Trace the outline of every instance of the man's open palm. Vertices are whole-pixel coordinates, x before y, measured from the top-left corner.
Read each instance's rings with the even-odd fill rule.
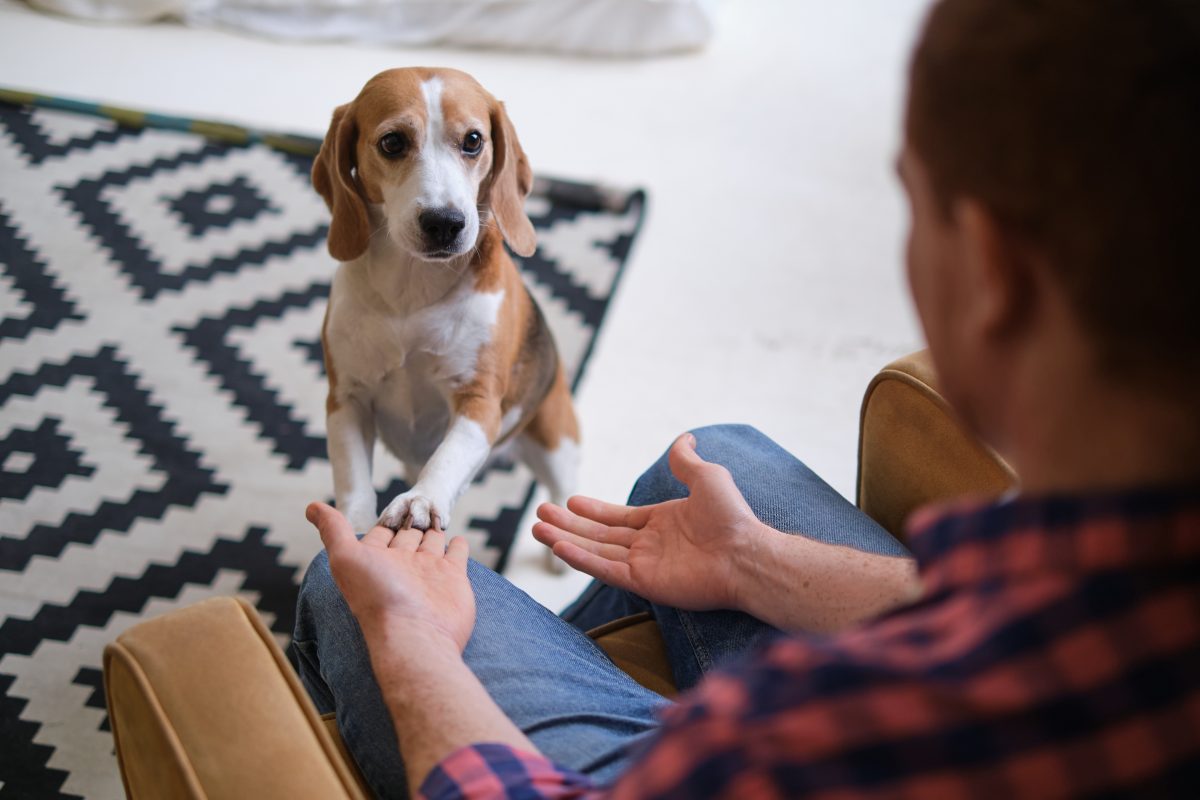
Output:
[[[586,497],[571,497],[566,508],[544,503],[537,511],[541,521],[534,526],[534,537],[548,546],[568,564],[611,585],[630,590],[651,601],[689,610],[737,608],[737,570],[763,527],[745,501],[728,471],[722,466],[705,461],[696,453],[694,437],[687,433],[676,440],[669,453],[670,471],[689,488],[689,497],[648,506],[636,507],[617,505]]]
[[[447,547],[445,533],[435,528],[425,532],[413,529],[393,530],[377,525],[360,539],[356,537],[350,524],[342,514],[324,503],[311,503],[306,510],[306,517],[318,530],[328,553],[331,572],[353,613],[365,631],[381,627],[397,632],[413,627],[428,628],[445,635],[462,651],[470,637],[475,621],[474,596],[466,573],[468,549],[465,539],[456,536]]]

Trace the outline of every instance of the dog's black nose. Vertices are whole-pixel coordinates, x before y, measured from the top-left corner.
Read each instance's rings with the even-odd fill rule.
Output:
[[[421,212],[418,220],[427,245],[441,249],[445,249],[452,245],[465,226],[465,215],[456,209],[448,208],[432,209]]]

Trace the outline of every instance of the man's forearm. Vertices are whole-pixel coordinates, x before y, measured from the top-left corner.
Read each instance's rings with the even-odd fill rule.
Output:
[[[822,543],[800,535],[783,534],[764,525],[759,535],[749,540],[746,547],[735,554],[738,576],[736,601],[739,609],[780,629],[794,631],[832,632],[915,600],[921,591],[915,562],[911,559],[867,553],[852,548]]]
[[[495,703],[464,661],[454,645],[436,633],[418,629],[391,629],[378,624],[371,632],[364,628],[373,669],[394,724],[411,791],[415,792],[435,765],[461,747],[485,742],[506,744],[533,753],[539,752]]]

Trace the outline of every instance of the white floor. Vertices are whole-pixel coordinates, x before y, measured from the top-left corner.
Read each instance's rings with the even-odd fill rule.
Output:
[[[807,462],[841,492],[853,497],[859,400],[877,367],[921,345],[902,275],[905,206],[891,167],[898,143],[908,49],[928,0],[727,0],[720,6],[716,39],[703,53],[654,61],[582,60],[476,51],[387,49],[356,45],[293,45],[168,24],[139,27],[87,25],[41,15],[12,0],[0,0],[0,85],[202,118],[219,118],[271,129],[322,135],[333,107],[352,98],[366,79],[386,67],[423,64],[453,66],[470,71],[506,103],[535,169],[552,175],[647,187],[651,200],[649,215],[578,397],[586,437],[581,492],[620,501],[639,472],[684,428],[719,422],[753,423]],[[536,545],[527,537],[508,574],[552,609],[562,607],[587,581],[577,572],[557,579],[542,573]]]

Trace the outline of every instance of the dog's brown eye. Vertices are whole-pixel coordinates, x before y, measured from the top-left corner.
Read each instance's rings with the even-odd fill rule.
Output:
[[[477,131],[470,131],[464,138],[462,146],[463,152],[469,155],[477,155],[481,152],[483,144],[483,136]]]
[[[379,149],[385,156],[393,158],[398,157],[403,155],[407,149],[408,145],[407,138],[402,134],[394,132],[390,132],[381,137],[378,143]]]

